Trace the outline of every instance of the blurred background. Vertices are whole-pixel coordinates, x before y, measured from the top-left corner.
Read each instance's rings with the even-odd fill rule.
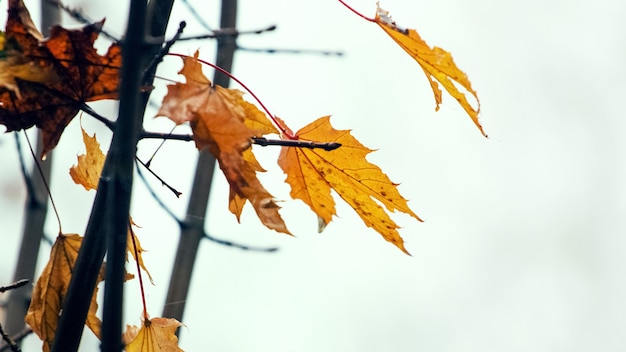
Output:
[[[336,128],[349,129],[365,145],[376,150],[369,158],[391,177],[424,224],[398,213],[395,217],[412,257],[405,255],[363,224],[351,208],[339,203],[337,218],[319,235],[316,216],[300,201],[292,201],[281,170],[275,164],[279,148],[254,148],[267,172],[260,177],[266,186],[281,202],[283,216],[295,239],[263,228],[252,209],[246,207],[240,225],[227,210],[228,186],[222,174],[216,174],[205,230],[212,236],[252,246],[280,248],[274,253],[246,251],[202,241],[179,345],[186,351],[301,351],[622,351],[626,349],[626,252],[625,122],[622,104],[626,95],[625,2],[617,0],[581,1],[466,1],[458,0],[424,1],[388,0],[380,3],[402,27],[415,28],[428,44],[446,49],[469,78],[482,103],[481,121],[490,138],[484,139],[462,109],[448,94],[438,113],[427,80],[419,66],[376,25],[359,18],[336,1],[239,0],[238,24],[241,31],[277,25],[277,31],[238,38],[240,47],[342,51],[344,56],[237,51],[232,72],[295,130],[321,116],[330,115]],[[161,315],[180,228],[149,195],[146,186],[136,177],[132,214],[155,285],[146,286],[149,314]],[[20,241],[25,191],[13,135],[0,133],[0,216],[2,243],[0,247],[0,284],[11,283]],[[78,118],[73,120],[55,151],[51,189],[66,233],[84,233],[94,194],[73,183],[67,172],[83,149]],[[180,218],[185,214],[197,154],[193,143],[168,141],[156,156],[151,168],[183,194],[179,200],[152,178],[150,184]],[[124,32],[128,2],[115,0],[104,2],[66,2],[95,19],[106,17],[105,29],[119,36]],[[170,80],[179,80],[180,58],[166,58],[158,73],[153,101],[157,107]],[[187,20],[187,35],[207,33],[184,2],[176,2],[168,33],[173,34],[179,21]],[[136,280],[126,286],[125,311],[128,324],[139,325],[142,308]],[[171,51],[188,55],[199,49],[201,58],[214,62],[215,42],[204,40],[178,43]],[[213,29],[219,26],[219,1],[186,0]],[[81,124],[107,148],[111,134],[102,124],[84,115]],[[163,118],[154,119],[155,106],[146,113],[146,129],[168,132],[172,124]],[[356,0],[349,3],[364,15],[375,16],[375,1]],[[138,155],[148,158],[159,143],[155,141],[141,141]],[[115,117],[115,104],[99,103],[92,106],[106,116]],[[98,342],[86,331],[81,350],[97,350]],[[54,239],[58,226],[49,212],[46,235]],[[37,24],[40,2],[24,0]],[[25,340],[24,351],[41,349],[36,336]],[[51,246],[43,243],[38,266],[42,269]],[[73,26],[78,23],[64,13],[64,25]]]

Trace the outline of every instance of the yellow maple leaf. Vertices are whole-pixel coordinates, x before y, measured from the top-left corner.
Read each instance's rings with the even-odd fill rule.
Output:
[[[252,137],[277,132],[269,127],[270,123],[264,121],[264,114],[253,105],[243,99],[241,91],[212,85],[210,80],[203,74],[197,51],[194,56],[183,58],[184,65],[179,73],[185,76],[186,83],[178,83],[168,86],[168,91],[156,116],[166,116],[178,124],[189,122],[193,132],[194,141],[199,149],[206,148],[214,155],[232,190],[237,196],[242,208],[244,200],[250,200],[261,221],[265,226],[278,232],[289,233],[278,211],[280,208],[275,202],[272,195],[262,186],[256,175],[256,171],[244,157],[244,152],[250,148]]]
[[[140,328],[128,325],[123,337],[123,340],[126,345],[125,352],[182,352],[183,350],[178,347],[178,339],[176,336],[176,329],[183,325],[175,319],[169,318],[162,318],[158,317],[144,320],[143,324]]]
[[[418,62],[428,79],[435,97],[437,111],[442,101],[442,92],[439,86],[439,82],[452,97],[456,99],[485,137],[487,136],[478,120],[478,116],[480,109],[480,102],[476,92],[472,89],[471,84],[465,73],[456,66],[450,53],[441,48],[437,47],[430,48],[426,42],[422,40],[418,33],[412,29],[405,29],[397,26],[390,16],[388,11],[381,9],[377,2],[377,11],[374,21],[403,49],[414,59]],[[469,103],[466,94],[460,91],[455,84],[455,83],[462,87],[468,93],[475,98],[477,107],[475,108]]]
[[[86,151],[86,153],[77,157],[78,161],[77,165],[71,167],[69,173],[75,183],[83,186],[86,190],[97,189],[98,184],[106,156],[101,150],[99,142],[97,141],[95,132],[93,136],[89,136],[81,126],[82,135]]]
[[[408,255],[398,230],[399,226],[390,218],[387,212],[400,211],[422,221],[408,206],[406,199],[401,196],[396,185],[385,175],[379,167],[367,161],[366,157],[372,150],[364,146],[346,130],[336,130],[331,126],[329,115],[320,118],[299,130],[295,136],[300,140],[334,142],[341,143],[341,147],[332,151],[317,149],[282,147],[278,163],[287,176],[286,182],[291,186],[290,195],[295,199],[301,199],[316,213],[323,224],[322,228],[331,221],[332,216],[336,214],[335,203],[331,195],[331,188],[354,209],[367,226],[372,228]],[[381,207],[377,202],[383,204],[385,208]]]
[[[246,126],[256,131],[261,133],[255,136],[257,137],[268,134],[278,134],[279,132],[272,122],[268,119],[266,115],[262,112],[254,105],[242,99],[238,103],[245,111],[243,115],[244,117],[243,122]]]
[[[49,351],[53,342],[56,329],[63,302],[69,286],[71,275],[83,237],[76,234],[60,234],[52,247],[49,260],[47,264],[34,287],[31,303],[25,318],[25,321],[43,342],[43,351]],[[86,324],[99,339],[101,321],[96,315],[98,305],[96,299],[98,289],[97,286],[92,297]],[[102,269],[96,282],[102,281],[104,277]]]
[[[86,153],[77,157],[78,161],[77,165],[71,167],[69,173],[75,183],[81,185],[87,190],[95,189],[96,191],[106,156],[102,151],[95,135],[89,136],[87,132],[81,127]],[[152,278],[143,260],[142,254],[145,250],[142,248],[138,238],[134,236],[135,243],[133,245],[133,239],[130,229],[128,233],[127,250],[148,276],[151,283],[154,283]],[[128,226],[137,226],[130,218]],[[135,245],[137,250],[135,253]]]

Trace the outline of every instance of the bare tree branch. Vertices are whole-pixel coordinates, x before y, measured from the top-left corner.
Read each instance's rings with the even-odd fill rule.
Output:
[[[208,150],[204,148],[199,155],[190,198],[184,224],[181,228],[181,234],[173,267],[163,312],[163,317],[171,317],[182,321],[184,311],[192,274],[200,242],[204,236],[205,218],[216,161]],[[228,71],[232,70],[233,59],[236,48],[236,42],[234,37],[220,37],[217,41],[218,50],[216,58],[216,65]],[[237,0],[221,0],[220,28],[236,28],[237,6]],[[228,87],[230,82],[230,77],[216,70],[213,82],[221,86]]]
[[[45,0],[46,2],[59,8],[63,10],[73,18],[79,22],[85,24],[90,24],[96,22],[98,22],[90,18],[83,14],[83,12],[78,9],[70,7],[64,4],[59,0]],[[107,38],[115,42],[119,41],[119,36],[114,35],[103,29],[101,29],[101,34]]]
[[[313,55],[332,56],[336,56],[340,57],[345,54],[341,51],[324,50],[310,49],[296,49],[274,48],[254,48],[238,46],[238,49],[242,51],[257,53],[278,54],[298,54]]]
[[[214,39],[222,37],[237,37],[241,35],[260,34],[276,30],[276,25],[271,25],[264,28],[253,30],[246,30],[242,31],[235,28],[224,28],[212,31],[211,33],[207,34],[188,36],[180,38],[180,41],[198,40],[205,39]]]
[[[21,340],[22,340],[33,332],[30,328],[24,328],[22,331],[10,337],[10,340],[16,343],[16,344],[21,342]],[[0,346],[0,352],[6,351],[10,349],[11,349],[11,345],[6,343]],[[16,352],[13,349],[12,352]]]
[[[6,286],[0,286],[0,293],[3,293],[10,290],[16,289],[25,285],[31,281],[27,279],[22,279]]]

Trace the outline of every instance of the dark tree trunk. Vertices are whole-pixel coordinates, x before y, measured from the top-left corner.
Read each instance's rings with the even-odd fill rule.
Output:
[[[181,224],[181,234],[173,268],[163,313],[163,317],[169,317],[182,321],[187,298],[199,245],[205,233],[207,207],[216,163],[215,158],[205,149],[199,153],[191,194],[185,219]],[[236,49],[236,38],[231,36],[219,37],[217,42],[218,48],[216,59],[216,65],[230,72],[232,68],[234,53]],[[237,0],[221,0],[221,17],[220,24],[221,28],[236,28]],[[230,78],[217,70],[214,77],[214,83],[227,88],[230,83]]]
[[[48,194],[44,179],[50,183],[53,153],[49,152],[46,159],[39,161],[42,174],[38,172],[37,168],[33,167],[29,180],[32,187],[28,188],[24,219],[24,227],[20,249],[13,277],[15,281],[23,279],[27,279],[32,282],[34,281],[39,249],[44,233],[44,228],[48,205]],[[25,328],[24,318],[30,303],[32,292],[32,285],[27,285],[19,289],[12,291],[7,302],[5,323],[4,327],[7,333],[11,336],[20,332]],[[52,5],[46,0],[41,0],[42,11],[41,26],[43,35],[47,35],[51,26],[60,22],[60,9]],[[37,148],[36,155],[40,156],[43,151],[43,143],[41,143],[41,135],[38,129],[37,134]]]
[[[143,83],[151,84],[152,76],[148,75],[150,82],[141,82],[142,73],[149,62],[160,47],[167,24],[172,5],[172,0],[151,0],[149,7],[144,0],[131,0],[127,32],[123,41],[123,60],[121,73],[120,102],[119,113],[113,137],[102,172],[90,218],[74,269],[55,337],[52,352],[70,352],[78,349],[89,305],[105,253],[107,252],[102,334],[102,351],[111,352],[118,352],[122,350],[123,283],[125,274],[125,263],[130,203],[138,132],[141,128],[147,96],[141,96],[140,87]],[[151,36],[151,47],[146,42],[146,35]]]

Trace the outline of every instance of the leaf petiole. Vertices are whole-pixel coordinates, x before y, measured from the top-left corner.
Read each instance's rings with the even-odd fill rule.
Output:
[[[284,135],[291,140],[297,140],[298,137],[289,132],[274,116],[267,108],[251,89],[249,88],[241,81],[229,72],[226,70],[214,64],[204,60],[196,58],[197,61],[213,68],[226,75],[235,81],[251,95],[259,104],[267,114],[274,124],[281,132]],[[174,53],[170,53],[166,55],[175,56],[185,59],[186,58],[192,58],[191,56],[182,54]]]
[[[377,21],[373,18],[368,17],[364,15],[357,11],[345,2],[342,0],[338,0],[339,2],[351,11],[362,18],[370,22],[375,22]]]
[[[134,232],[132,228],[132,222],[133,221],[129,220],[128,228],[132,242],[133,248],[135,255],[135,259],[137,271],[140,287],[142,301],[143,307],[143,315],[144,321],[148,321],[149,317],[147,312],[147,308],[145,296],[144,287],[139,259],[139,253],[137,247],[135,236]]]
[[[60,216],[53,197],[52,196],[49,184],[45,177],[45,174],[41,165],[39,162],[35,153],[31,142],[25,129],[23,133],[26,140],[32,157],[33,157],[34,163],[44,186],[53,209],[58,225],[59,230],[58,233],[61,234],[62,232],[62,228]],[[20,141],[16,137],[16,141]],[[42,157],[45,158],[45,155]]]

